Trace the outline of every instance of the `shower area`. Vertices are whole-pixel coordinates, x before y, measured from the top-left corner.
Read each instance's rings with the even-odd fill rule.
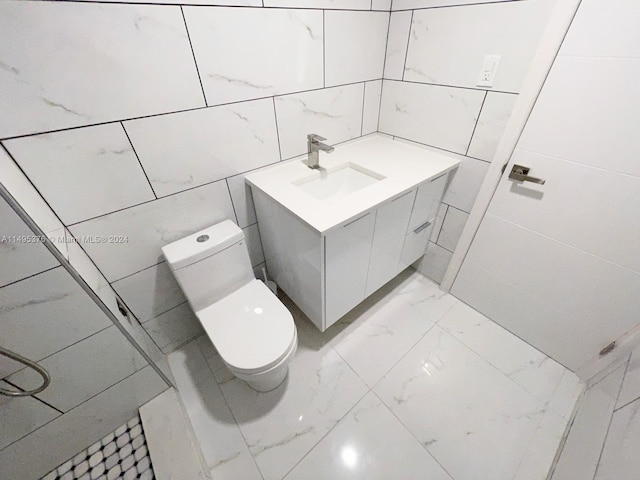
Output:
[[[139,407],[171,386],[161,352],[122,304],[78,245],[70,243],[64,228],[56,224],[56,218],[27,183],[20,185],[20,177],[5,169],[3,180],[17,179],[12,186],[21,197],[20,203],[0,184],[0,347],[0,479],[44,478],[49,479],[97,478],[112,472],[113,478],[154,478],[138,412]],[[38,220],[37,224],[21,205],[26,205]]]

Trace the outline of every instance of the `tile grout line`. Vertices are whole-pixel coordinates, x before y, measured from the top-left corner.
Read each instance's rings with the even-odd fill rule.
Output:
[[[4,285],[0,286],[0,291],[5,288],[11,286],[15,285],[25,280],[31,279],[35,277],[44,273],[49,272],[58,268],[59,268],[63,267],[59,264],[52,267],[43,270],[38,272],[13,281]]]
[[[236,225],[240,224],[239,223],[238,217],[234,202],[233,203],[233,198],[228,180],[229,177],[228,177],[224,179],[225,184],[227,188],[227,192],[229,196],[230,201],[234,215]]]
[[[136,150],[124,125],[121,120],[119,123],[128,141],[142,171],[156,200],[159,199],[155,191],[147,173]]]
[[[381,403],[393,416],[396,420],[401,426],[419,445],[440,467],[452,480],[455,478],[449,472],[438,460],[429,450],[416,436],[400,418],[396,414],[378,395],[375,391],[371,392],[376,396]]]
[[[278,122],[277,117],[277,110],[275,102],[275,96],[272,97],[272,101],[273,107],[276,132],[276,136],[278,144],[279,156],[280,161],[282,161],[283,160],[282,155],[282,151],[280,138]],[[261,168],[263,167],[258,167]]]
[[[366,100],[365,102],[366,96],[366,87],[367,83],[366,81],[362,83],[363,87],[362,100],[361,124],[360,135],[361,138],[363,135],[364,118],[365,114],[365,106]]]
[[[186,19],[182,5],[180,5],[180,9],[184,24],[185,30],[192,54],[196,71],[197,76],[201,87],[201,91],[203,95],[203,99],[206,107],[208,104],[206,96],[201,77],[198,66],[195,53],[192,42],[190,36]]]
[[[409,31],[407,39],[407,44],[405,52],[405,56],[403,65],[402,76],[400,81],[404,81],[405,74],[409,48],[411,37],[412,30],[413,26],[414,10],[411,10],[411,16],[409,24]]]
[[[326,29],[325,10],[322,10],[322,21],[323,43],[323,88],[327,88],[326,85]]]
[[[468,143],[464,156],[467,156],[475,134],[482,112],[484,106],[489,92],[485,92],[482,103],[481,103],[477,118]]]
[[[438,243],[441,234],[444,227],[444,225],[448,212],[450,205],[443,202],[441,202],[441,205],[446,205],[446,207],[443,216],[442,222],[434,243],[440,246]]]
[[[44,400],[39,397],[39,393],[34,395],[31,395],[31,397],[48,407],[56,411],[62,415],[64,415],[65,412]],[[6,378],[4,378],[1,380],[13,387],[18,391],[25,392],[25,389],[14,383]],[[14,372],[17,373],[19,372]]]
[[[390,9],[389,13],[389,17],[387,25],[387,31],[385,45],[383,60],[382,74],[380,80],[380,96],[378,104],[378,110],[376,126],[376,132],[379,132],[381,107],[382,105],[382,95],[384,84],[388,46],[389,40],[391,19],[392,13]],[[392,2],[392,0],[389,1]]]

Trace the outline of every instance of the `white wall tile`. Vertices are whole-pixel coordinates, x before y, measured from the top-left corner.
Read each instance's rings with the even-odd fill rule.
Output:
[[[145,322],[186,301],[181,289],[166,262],[160,263],[117,281],[111,285],[140,322]]]
[[[226,179],[236,215],[239,227],[244,228],[257,222],[257,219],[250,186],[245,183],[245,175],[241,174]]]
[[[37,361],[58,351],[110,325],[109,320],[63,268],[59,267],[7,286],[0,289],[0,329],[2,333],[2,345],[32,360]]]
[[[156,198],[120,123],[108,124],[16,139],[4,143],[14,158],[63,222],[68,225]]]
[[[26,211],[29,215],[40,227],[44,232],[48,233],[59,230],[64,227],[63,225],[33,186],[4,149],[0,148],[0,176],[2,184],[8,189],[11,194]]]
[[[52,379],[51,384],[37,396],[54,407],[66,412],[140,369],[148,365],[144,359],[115,326],[111,326],[40,361],[39,364],[49,372]],[[41,384],[41,376],[31,369],[24,369],[8,378],[11,382],[25,389],[35,388]],[[39,334],[31,332],[34,336]]]
[[[164,353],[169,353],[189,340],[203,334],[204,330],[187,302],[186,302],[142,324],[145,329]]]
[[[13,40],[0,44],[0,61],[6,66],[0,73],[0,89],[5,93],[0,101],[0,137],[26,134],[202,106],[204,101],[181,13],[179,7],[169,7],[49,2],[28,3],[22,2],[3,2],[0,6],[0,29],[5,37]]]
[[[327,87],[349,83],[382,78],[383,71],[389,14],[382,12],[329,11],[324,12],[325,44],[325,81]]]
[[[158,263],[163,260],[161,250],[162,246],[228,218],[236,221],[226,183],[222,180],[214,183],[199,187],[151,202],[74,225],[71,230],[75,236],[103,236],[115,235],[128,237],[127,243],[84,243],[84,248],[109,281],[114,281]]]
[[[0,451],[0,478],[14,479],[23,478],[39,478],[78,453],[96,440],[103,437],[136,415],[140,406],[165,390],[167,386],[151,367],[146,367],[84,403],[76,408],[54,420],[23,439]]]
[[[382,80],[375,80],[377,81],[366,82],[365,85],[364,106],[362,128],[362,134],[364,135],[372,133],[377,131],[379,118],[382,84]]]
[[[350,9],[369,10],[371,2],[371,0],[264,0],[264,6],[269,7],[282,7],[303,8],[326,9]]]
[[[466,212],[470,212],[474,203],[485,176],[489,168],[489,164],[482,161],[462,156],[460,165],[453,175],[453,177],[443,199],[444,202]]]
[[[391,9],[391,0],[372,0],[371,5],[371,9],[374,10],[379,10],[390,11]]]
[[[484,96],[483,91],[384,80],[379,128],[382,132],[455,152],[464,154],[468,146]]]
[[[640,149],[640,138],[637,134],[640,97],[637,93],[640,64],[637,59],[557,57],[545,84],[544,93],[537,101],[518,145],[520,148],[580,163],[640,177],[640,164],[637,160],[637,153]]]
[[[41,242],[35,241],[35,234],[29,229],[15,212],[4,200],[0,198],[0,224],[2,228],[0,232],[0,262],[3,266],[0,270],[0,287],[58,265],[57,261]]]
[[[514,0],[393,0],[392,9],[395,10],[400,10],[424,8],[444,6],[451,6],[472,4],[485,3],[506,2]]]
[[[468,218],[469,214],[450,206],[447,211],[437,243],[440,246],[452,252],[454,251],[464,227]]]
[[[531,167],[531,175],[550,178],[542,188],[533,189],[519,185],[512,181],[503,181],[497,186],[490,212],[509,221],[617,264],[640,273],[640,253],[635,242],[629,240],[640,238],[640,222],[630,220],[638,217],[637,208],[640,203],[640,178],[616,173],[517,149],[512,158],[515,163]],[[542,197],[536,197],[535,193],[542,193]]]
[[[265,261],[261,240],[257,222],[249,227],[243,229],[250,258],[252,266],[257,266]]]
[[[346,86],[330,88],[311,92],[276,97],[275,101],[281,149],[283,159],[291,158],[306,153],[307,134],[314,133],[327,138],[327,143],[332,145],[341,142],[360,136],[361,128],[363,101],[363,84],[355,84]]]
[[[4,396],[0,396],[0,414],[3,420],[0,429],[0,450],[52,420],[61,414],[57,411],[41,402],[31,397],[13,398]],[[0,388],[11,390],[17,390],[5,382],[0,381]]]
[[[514,106],[517,100],[517,95],[492,92],[488,92],[487,96],[483,105],[467,154],[473,157],[488,161],[492,161],[497,148]]]
[[[401,80],[404,72],[404,66],[409,38],[412,12],[407,11],[395,12],[391,13],[386,51],[386,56],[384,70],[384,78],[390,79]]]
[[[636,19],[640,17],[640,4],[633,0],[611,0],[607,2],[600,2],[596,0],[581,1],[580,7],[563,42],[560,52],[561,56],[616,57],[640,57],[640,31],[637,27]]]
[[[125,122],[125,127],[157,195],[164,196],[240,173],[279,161],[279,153],[273,102],[270,98],[254,101],[146,118]]]
[[[536,51],[554,0],[530,0],[467,6],[463,8],[441,8],[414,11],[404,79],[412,81],[470,87],[476,87],[485,54],[496,54],[502,56],[492,89],[518,93],[528,71],[531,60]]]
[[[432,242],[429,242],[426,253],[418,262],[416,266],[417,270],[436,282],[436,283],[440,283],[448,266],[451,259],[452,253],[436,244]]]
[[[213,105],[323,87],[323,23],[321,11],[235,8],[184,7],[184,13],[208,104]]]

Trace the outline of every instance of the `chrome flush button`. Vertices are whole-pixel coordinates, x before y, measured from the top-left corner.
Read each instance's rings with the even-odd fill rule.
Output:
[[[209,235],[204,234],[206,235],[201,235],[196,238],[197,242],[202,243],[208,241],[210,237],[209,236]]]

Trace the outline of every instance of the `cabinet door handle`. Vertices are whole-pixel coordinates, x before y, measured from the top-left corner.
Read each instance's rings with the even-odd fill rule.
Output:
[[[419,233],[431,225],[432,221],[428,221],[414,229],[413,233],[415,234]]]

